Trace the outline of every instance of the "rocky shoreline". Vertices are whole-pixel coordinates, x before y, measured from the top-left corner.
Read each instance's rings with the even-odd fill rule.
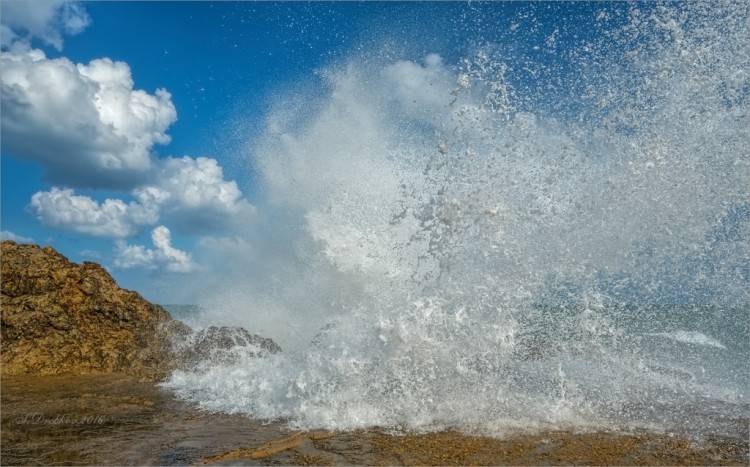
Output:
[[[3,465],[748,465],[748,439],[711,438],[699,442],[665,434],[645,433],[586,433],[552,432],[531,435],[521,434],[498,439],[447,432],[424,434],[394,433],[376,429],[347,432],[294,432],[286,428],[283,422],[266,423],[243,416],[207,413],[176,399],[156,383],[138,380],[121,374],[81,376],[6,376],[2,381],[1,459]]]
[[[53,249],[4,241],[2,245],[2,365],[0,453],[3,465],[465,465],[748,465],[748,435],[738,438],[710,438],[698,441],[652,433],[568,433],[519,434],[498,439],[448,432],[421,434],[388,432],[376,429],[351,432],[292,432],[281,422],[267,423],[244,416],[206,413],[176,398],[157,383],[175,369],[193,367],[204,362],[230,362],[238,353],[259,357],[282,350],[274,342],[239,328],[212,327],[197,331],[174,319],[161,307],[148,302],[135,292],[121,289],[104,269],[94,263],[73,264]],[[738,420],[737,433],[748,433],[747,420]]]
[[[171,394],[153,382],[143,381],[121,374],[80,376],[7,376],[2,379],[2,465],[190,465],[225,446],[251,442],[259,436],[258,442],[285,435],[280,426],[272,427],[241,416],[212,415],[203,413],[173,398]]]
[[[255,357],[282,350],[273,340],[254,335],[241,328],[215,327],[197,331],[171,316],[163,307],[148,302],[136,292],[120,288],[105,269],[93,262],[73,263],[49,246],[42,248],[34,245],[3,241],[1,245],[2,275],[0,328],[2,333],[2,375],[88,375],[122,373],[147,381],[156,381],[164,378],[177,368],[193,367],[204,360],[227,361],[234,357],[233,349],[241,349]]]
[[[135,292],[120,288],[106,271],[96,263],[86,262],[80,265],[71,262],[52,248],[2,241],[2,257],[1,319],[3,348],[2,357],[2,375],[32,374],[39,375],[72,374],[80,375],[125,372],[143,378],[154,380],[164,377],[172,368],[168,357],[170,332],[188,332],[161,307],[148,302]]]

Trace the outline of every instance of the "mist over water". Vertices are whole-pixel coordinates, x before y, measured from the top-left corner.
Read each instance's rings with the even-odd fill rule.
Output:
[[[285,418],[295,427],[345,429],[372,426],[426,430],[449,428],[500,435],[515,429],[686,429],[704,433],[730,430],[728,420],[748,415],[750,239],[749,17],[746,2],[667,5],[619,4],[590,13],[589,24],[576,33],[565,27],[545,29],[510,21],[501,41],[479,40],[463,47],[464,57],[439,50],[420,56],[402,56],[386,43],[319,71],[320,86],[307,84],[280,92],[261,136],[247,149],[258,175],[258,208],[263,220],[246,239],[253,253],[244,276],[227,278],[227,288],[206,299],[203,324],[240,325],[279,342],[285,352],[263,359],[244,358],[232,365],[204,365],[191,372],[176,372],[167,385],[207,409],[270,419]]]

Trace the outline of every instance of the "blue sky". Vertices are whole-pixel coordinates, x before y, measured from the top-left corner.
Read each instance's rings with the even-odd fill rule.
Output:
[[[84,87],[50,106],[49,96],[37,95],[31,116],[10,115],[14,105],[4,87],[2,175],[2,229],[3,237],[52,245],[74,261],[91,260],[103,263],[120,282],[158,300],[182,299],[166,285],[180,282],[181,276],[206,273],[193,257],[199,238],[228,230],[227,217],[253,217],[255,189],[252,160],[238,148],[259,129],[272,98],[291,87],[319,81],[316,71],[360,53],[389,45],[394,56],[418,58],[439,50],[447,59],[456,59],[495,27],[500,31],[532,10],[525,4],[476,5],[457,3],[412,3],[90,2],[7,2],[3,2],[3,49],[6,59],[37,53],[37,58],[20,63],[14,73],[25,73],[38,64],[37,82],[25,85],[28,95],[63,86]],[[116,107],[118,99],[138,100],[136,94],[147,97],[145,106],[161,115],[143,120],[129,113],[111,116],[130,142],[108,130],[103,117],[84,112],[68,114],[64,106],[91,105],[76,99],[89,99],[105,77],[119,67],[120,75],[107,105]],[[103,77],[92,79],[93,71],[76,72],[75,67],[92,67],[96,60]],[[101,141],[93,146],[85,125],[94,126]],[[45,117],[77,120],[62,129]],[[68,74],[46,75],[42,65],[62,68]],[[199,199],[179,191],[191,183]],[[183,179],[164,182],[174,171],[182,171]],[[170,197],[163,203],[152,196]],[[591,9],[576,6],[568,12]]]
[[[74,261],[92,260],[103,264],[121,284],[161,303],[197,301],[195,284],[215,279],[219,271],[242,275],[247,270],[262,270],[269,254],[256,252],[229,266],[232,248],[283,250],[284,229],[268,228],[270,218],[283,224],[285,215],[268,211],[270,203],[258,165],[260,146],[280,101],[298,102],[298,114],[311,110],[333,90],[330,71],[343,67],[353,59],[380,64],[402,63],[400,79],[413,79],[408,69],[453,78],[463,58],[490,44],[498,45],[506,62],[514,64],[506,77],[511,84],[525,87],[526,104],[538,111],[561,112],[560,106],[581,106],[581,99],[567,99],[591,82],[570,78],[582,74],[580,57],[569,55],[600,39],[605,26],[610,30],[625,22],[630,5],[621,3],[579,2],[111,2],[20,1],[2,1],[2,237],[51,245]],[[548,86],[558,78],[566,80],[566,86]],[[253,237],[276,239],[258,243]]]
[[[252,166],[233,150],[231,138],[242,139],[261,123],[268,96],[347,52],[378,8],[368,6],[209,2],[105,2],[81,3],[59,2],[3,2],[3,53],[20,56],[36,50],[44,54],[43,62],[54,65],[62,59],[70,66],[106,59],[126,66],[120,93],[144,92],[152,98],[161,88],[170,94],[159,103],[149,103],[165,113],[161,121],[137,122],[131,132],[157,133],[141,144],[126,144],[113,150],[136,152],[130,162],[136,170],[88,170],[105,156],[71,133],[30,145],[15,144],[30,135],[12,133],[10,118],[3,120],[2,189],[2,228],[4,237],[54,246],[74,261],[92,260],[104,263],[122,284],[137,288],[150,298],[166,301],[170,293],[152,285],[180,282],[180,275],[206,273],[191,257],[199,236],[225,231],[224,218],[228,216],[252,216]],[[194,176],[187,175],[196,190],[206,189],[215,198],[206,203],[184,199],[172,204],[171,225],[161,212],[134,214],[101,213],[106,199],[120,201],[112,209],[121,211],[133,202],[135,189],[154,177],[153,171],[192,170]],[[141,260],[118,262],[117,243],[140,248]],[[55,131],[54,125],[33,118],[25,126],[41,138]],[[73,197],[83,204],[65,218],[55,214],[55,207]],[[214,171],[209,180],[199,180],[198,156]],[[58,197],[43,196],[49,207],[32,201],[34,194],[54,191]],[[231,129],[226,126],[239,112],[243,117],[243,129]],[[162,248],[153,246],[152,233],[160,226]],[[41,77],[37,87],[55,87],[63,84]],[[172,198],[180,198],[180,185],[165,189]],[[34,111],[51,113],[42,100]],[[74,84],[81,84],[75,73],[66,78]],[[61,105],[76,105],[74,95]],[[158,168],[171,158],[173,167]],[[3,99],[6,114],[12,104]],[[80,155],[80,150],[91,152],[86,159]],[[164,212],[163,206],[148,209]],[[76,126],[63,131],[76,132]]]

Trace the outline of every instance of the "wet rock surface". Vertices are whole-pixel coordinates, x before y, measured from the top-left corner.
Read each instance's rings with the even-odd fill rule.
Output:
[[[260,444],[287,434],[280,425],[265,424],[239,415],[215,415],[202,412],[189,405],[174,399],[171,394],[154,383],[140,380],[120,374],[85,376],[7,376],[2,379],[2,424],[0,432],[2,465],[181,465],[192,464],[218,451],[245,443]]]
[[[180,362],[179,367],[183,369],[191,368],[202,362],[225,364],[235,363],[243,355],[254,357],[264,357],[281,351],[281,347],[271,339],[252,334],[242,327],[220,327],[212,326],[205,329],[198,330],[186,336],[179,342],[174,343],[175,358]]]
[[[157,384],[116,374],[89,376],[7,376],[2,379],[2,424],[0,432],[2,465],[488,465],[748,465],[747,420],[738,421],[744,428],[745,437],[690,440],[675,435],[648,433],[586,433],[552,432],[531,435],[518,434],[499,439],[448,432],[421,434],[388,432],[375,429],[350,432],[296,432],[288,430],[282,422],[265,423],[245,416],[207,413],[174,398]]]

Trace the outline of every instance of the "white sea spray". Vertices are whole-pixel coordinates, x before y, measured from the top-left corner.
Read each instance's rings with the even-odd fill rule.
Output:
[[[266,223],[254,271],[208,299],[207,321],[243,326],[279,341],[284,352],[265,359],[244,358],[237,363],[175,373],[166,385],[209,410],[242,413],[265,419],[285,418],[299,428],[347,429],[379,426],[426,430],[451,428],[497,434],[516,429],[641,427],[671,429],[705,406],[724,406],[746,415],[750,238],[750,160],[748,6],[743,2],[613,7],[623,21],[602,25],[594,38],[573,43],[557,36],[544,42],[555,60],[514,62],[509,43],[483,43],[453,64],[435,52],[419,58],[360,53],[323,71],[325,89],[305,94],[283,93],[267,119],[265,133],[248,148],[260,173]]]

